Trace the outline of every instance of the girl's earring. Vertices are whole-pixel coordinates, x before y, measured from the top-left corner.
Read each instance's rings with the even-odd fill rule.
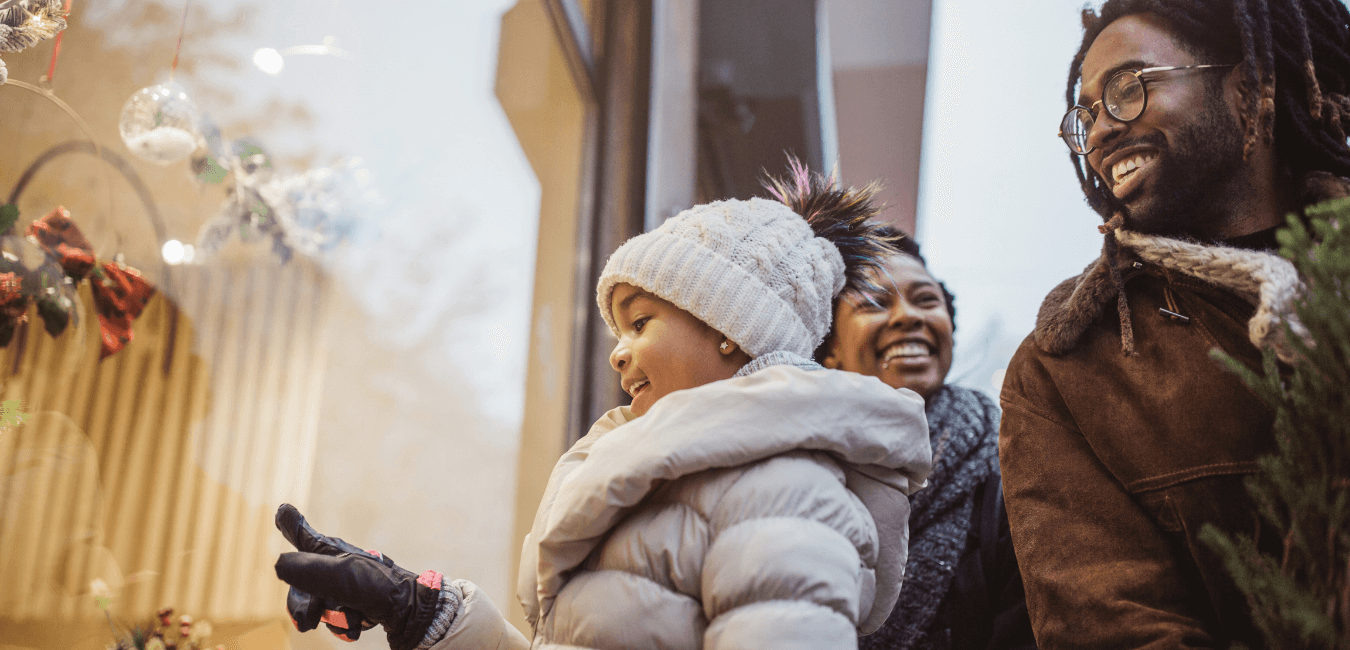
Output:
[[[728,350],[729,346],[729,342],[724,340],[720,345],[719,348],[722,352],[726,352]]]

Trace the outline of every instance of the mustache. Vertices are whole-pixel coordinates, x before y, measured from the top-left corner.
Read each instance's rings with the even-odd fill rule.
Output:
[[[1095,203],[1092,207],[1103,215],[1112,214],[1123,214],[1128,224],[1132,216],[1127,206],[1115,197],[1109,189],[1110,185],[1103,174],[1094,165],[1088,164],[1089,169],[1100,191]],[[1115,143],[1109,148],[1100,148],[1101,156],[1097,159],[1100,163],[1117,151],[1130,147],[1141,146],[1148,146],[1161,151],[1167,146],[1167,141],[1160,133],[1144,133]]]
[[[1100,160],[1104,160],[1117,151],[1131,147],[1140,146],[1148,146],[1161,150],[1167,145],[1166,140],[1160,133],[1148,133],[1132,137],[1128,140],[1124,140],[1115,144],[1109,148],[1102,148],[1102,154]]]

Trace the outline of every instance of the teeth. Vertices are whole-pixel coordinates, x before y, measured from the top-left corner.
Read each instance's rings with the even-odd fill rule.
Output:
[[[629,391],[630,395],[635,395],[638,390],[649,383],[649,382],[645,380],[634,384],[630,386]]]
[[[1156,157],[1155,155],[1147,155],[1142,154],[1117,162],[1112,169],[1112,175],[1115,183],[1119,183],[1124,178],[1139,168],[1151,163]]]
[[[929,347],[925,344],[920,342],[903,342],[892,346],[885,350],[882,358],[883,366],[888,365],[889,361],[897,357],[907,357],[928,356],[930,353]]]

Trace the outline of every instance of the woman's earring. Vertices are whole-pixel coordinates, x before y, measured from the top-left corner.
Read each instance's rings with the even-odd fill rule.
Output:
[[[722,352],[726,352],[728,350],[729,346],[729,342],[725,340],[720,344],[719,348]]]

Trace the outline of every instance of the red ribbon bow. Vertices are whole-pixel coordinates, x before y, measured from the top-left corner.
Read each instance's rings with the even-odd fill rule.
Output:
[[[26,312],[29,298],[22,293],[22,281],[15,272],[0,273],[0,318],[6,319],[16,324],[26,322]]]
[[[100,324],[102,346],[100,360],[119,351],[133,339],[132,321],[140,315],[155,292],[154,286],[142,278],[137,270],[112,262],[98,264],[93,253],[93,247],[74,223],[65,208],[59,206],[29,226],[28,233],[42,248],[55,257],[66,274],[78,281],[91,274],[91,289]],[[0,279],[0,294],[4,290],[2,277]]]

